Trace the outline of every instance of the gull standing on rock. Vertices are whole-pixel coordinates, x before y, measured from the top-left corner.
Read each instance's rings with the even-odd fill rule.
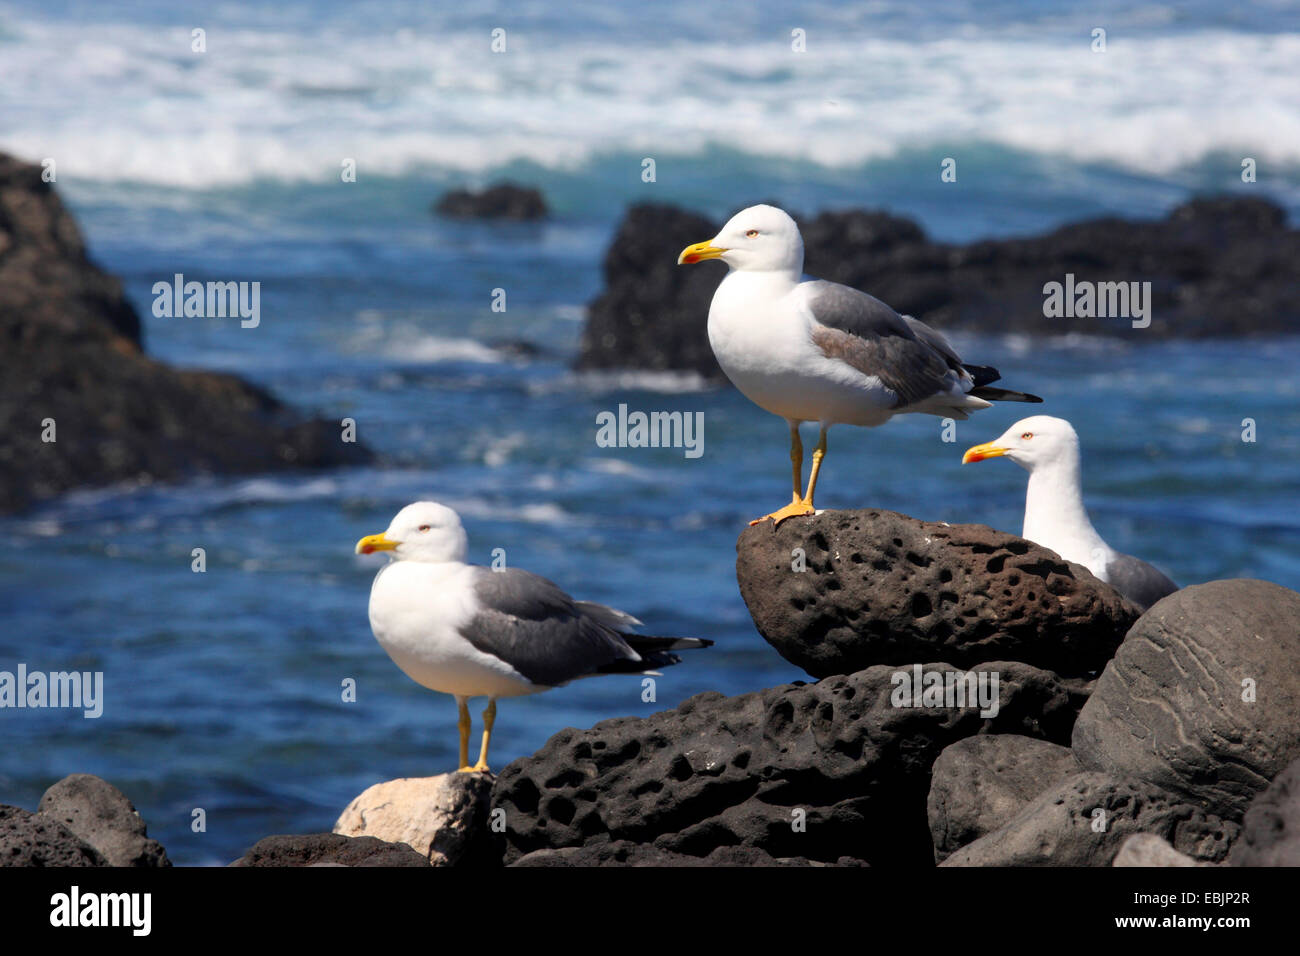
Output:
[[[815,513],[813,495],[826,449],[827,428],[838,423],[875,427],[902,413],[920,413],[965,420],[971,412],[991,406],[991,400],[1041,402],[1039,397],[990,386],[1001,377],[995,369],[965,364],[941,334],[913,317],[903,316],[878,299],[845,285],[803,276],[804,246],[797,224],[785,211],[768,205],[757,205],[737,213],[713,239],[686,247],[677,259],[680,265],[721,258],[730,269],[713,296],[708,319],[709,341],[723,371],[744,395],[764,409],[787,420],[790,429],[793,494],[792,503],[750,524]],[[798,428],[805,421],[818,421],[820,428],[806,495],[801,491],[803,450]]]
[[[1178,586],[1154,566],[1133,556],[1116,552],[1102,539],[1090,521],[1082,499],[1080,449],[1077,433],[1067,420],[1048,416],[1033,416],[1016,422],[999,439],[967,449],[962,464],[998,457],[1007,457],[1029,471],[1022,536],[1087,569],[1145,611],[1159,599],[1178,590]]]
[[[642,623],[627,613],[596,603],[576,601],[549,580],[521,569],[492,569],[464,563],[468,539],[456,511],[439,503],[424,501],[406,506],[395,516],[385,532],[360,539],[356,553],[390,552],[390,562],[375,576],[369,603],[369,617],[374,637],[406,675],[424,687],[455,696],[459,712],[459,771],[488,771],[487,758],[498,698],[523,696],[549,690],[579,678],[607,674],[656,674],[655,668],[680,663],[673,651],[711,646],[710,640],[637,635],[629,630]],[[488,696],[480,755],[474,766],[467,761],[471,725],[467,699],[476,696]]]

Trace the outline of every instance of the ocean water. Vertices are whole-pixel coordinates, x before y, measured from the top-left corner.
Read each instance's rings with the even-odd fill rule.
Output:
[[[383,459],[374,468],[81,491],[0,524],[0,670],[102,670],[106,701],[98,720],[59,710],[0,711],[0,801],[33,808],[46,786],[69,772],[96,772],[126,790],[177,863],[225,864],[264,834],[327,829],[354,794],[377,780],[445,771],[455,762],[455,705],[405,679],[369,636],[366,595],[381,559],[355,557],[352,545],[413,499],[435,498],[461,511],[478,562],[504,547],[508,563],[544,573],[580,597],[622,606],[657,632],[710,636],[718,644],[665,671],[649,704],[635,678],[605,678],[502,705],[493,747],[494,767],[533,751],[560,728],[665,708],[706,689],[734,694],[802,677],[756,634],[735,587],[733,545],[745,522],[787,500],[786,427],[733,392],[677,375],[571,373],[585,303],[600,290],[600,259],[627,202],[676,201],[715,215],[767,198],[799,211],[874,205],[912,216],[943,239],[1025,234],[1088,215],[1156,216],[1198,191],[1264,194],[1300,211],[1300,16],[1287,5],[948,3],[812,4],[793,16],[779,3],[748,3],[721,17],[680,1],[634,9],[598,4],[227,4],[194,12],[164,4],[0,3],[0,150],[57,163],[58,186],[80,221],[96,260],[120,277],[144,319],[149,352],[174,364],[232,370],[330,418],[350,417]],[[1159,564],[1181,583],[1249,575],[1300,588],[1300,399],[1297,339],[1161,343],[1050,335],[957,337],[958,348],[1076,424],[1085,446],[1085,491],[1096,525],[1112,544]],[[936,418],[904,417],[879,430],[833,429],[818,504],[831,508],[871,506],[1018,531],[1025,475],[1007,461],[960,467],[963,448],[993,438],[1026,410],[1003,405],[960,424],[948,443]],[[542,187],[555,212],[545,224],[443,223],[427,207],[449,185],[481,185],[507,175]],[[153,318],[151,285],[179,271],[192,279],[261,281],[262,321]],[[598,448],[596,415],[618,407],[704,413],[704,451]],[[957,158],[958,184],[939,183],[939,160]],[[1259,161],[1259,183],[1240,183],[1241,157]],[[207,53],[190,52],[192,28],[207,30]],[[357,160],[358,182],[340,182],[342,159]],[[1108,30],[1104,55],[1088,47],[1096,26]],[[495,27],[506,29],[506,53],[488,50]],[[806,30],[807,52],[790,50],[792,29]],[[190,571],[195,547],[207,551],[206,573]],[[506,289],[507,311],[490,311],[495,288]],[[641,181],[644,158],[656,159],[656,182]],[[357,681],[357,702],[340,699],[345,679]],[[207,831],[191,830],[194,809],[206,811]]]

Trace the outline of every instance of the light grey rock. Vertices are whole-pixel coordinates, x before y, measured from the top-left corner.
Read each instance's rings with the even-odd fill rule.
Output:
[[[1190,805],[1177,795],[1136,779],[1119,779],[1100,773],[1079,773],[1054,786],[1034,800],[1003,827],[954,852],[940,866],[1110,866],[1126,838],[1135,833],[1151,833],[1167,839],[1179,851],[1199,859],[1217,863],[1225,857],[1240,828],[1236,823],[1225,821]]]
[[[43,795],[38,806],[37,814],[60,823],[98,851],[112,867],[146,867],[171,866],[165,850],[159,842],[148,837],[146,824],[130,800],[116,787],[99,777],[88,774],[72,774],[55,783]]]
[[[494,777],[488,774],[454,772],[426,778],[401,778],[373,785],[352,801],[334,826],[333,833],[349,836],[372,836],[387,842],[408,844],[435,866],[457,866],[475,854],[475,849],[486,851],[490,843],[487,833],[487,817]]]
[[[927,809],[937,863],[956,850],[1001,827],[1051,785],[1078,772],[1078,766],[1069,748],[1043,740],[1019,735],[990,734],[969,737],[947,746],[933,766]]]
[[[1176,850],[1164,838],[1148,833],[1137,833],[1128,837],[1122,845],[1112,864],[1115,867],[1195,867],[1213,865],[1195,859]]]

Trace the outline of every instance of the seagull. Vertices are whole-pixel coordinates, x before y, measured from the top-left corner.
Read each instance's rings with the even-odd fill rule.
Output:
[[[1019,420],[996,440],[969,448],[964,454],[962,464],[1005,456],[1029,471],[1022,536],[1056,552],[1064,559],[1082,565],[1144,611],[1159,599],[1178,590],[1178,586],[1154,566],[1131,555],[1116,552],[1098,534],[1088,516],[1081,494],[1079,439],[1072,425],[1064,419],[1040,415]]]
[[[1039,397],[991,386],[1000,376],[996,369],[966,364],[940,333],[913,317],[899,314],[882,301],[851,287],[802,275],[805,248],[797,224],[784,210],[768,205],[755,205],[736,214],[713,239],[686,247],[678,257],[678,265],[720,258],[730,269],[713,296],[708,319],[709,342],[724,373],[747,398],[766,410],[786,419],[790,430],[793,496],[790,504],[750,524],[770,519],[776,524],[795,516],[815,514],[814,492],[826,448],[828,427],[837,423],[876,427],[898,414],[920,413],[965,420],[971,412],[991,407],[991,400],[1041,402]],[[803,449],[798,426],[807,421],[819,422],[820,430],[805,496],[801,483]]]
[[[599,604],[575,600],[548,579],[518,568],[491,569],[465,563],[468,538],[456,511],[433,501],[420,501],[400,509],[385,532],[359,539],[356,554],[389,553],[390,560],[373,579],[368,615],[375,638],[401,670],[419,685],[456,697],[459,716],[459,772],[485,772],[498,698],[529,695],[559,687],[575,679],[603,674],[659,674],[654,669],[680,663],[673,651],[706,647],[714,642],[705,639],[644,636],[630,632],[642,622],[625,612]],[[467,700],[479,696],[489,697],[478,763],[467,762],[471,723]]]

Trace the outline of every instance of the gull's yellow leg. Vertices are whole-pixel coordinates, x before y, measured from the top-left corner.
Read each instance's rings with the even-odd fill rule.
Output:
[[[792,467],[792,477],[793,491],[792,504],[800,501],[802,497],[802,482],[801,475],[803,456],[803,448],[800,435],[798,422],[790,422],[791,440],[790,456]]]
[[[480,755],[478,761],[473,767],[464,769],[475,772],[488,772],[487,758],[490,740],[496,714],[496,698],[491,698],[482,715],[484,726]]]
[[[459,769],[462,773],[473,769],[468,766],[468,749],[471,726],[471,720],[466,697],[456,696],[459,715],[458,721],[459,737]]]
[[[801,474],[803,455],[803,448],[797,422],[790,422],[791,446],[790,455],[792,466],[792,477],[793,491],[792,502],[782,509],[750,522],[751,527],[771,518],[776,524],[790,517],[812,513],[811,500],[805,501],[802,493]],[[820,460],[815,453],[813,477],[816,473],[816,464]],[[823,443],[825,433],[822,431]]]
[[[813,454],[813,460],[805,502],[808,508],[808,513],[812,513],[814,509],[813,497],[821,465],[827,449],[827,429],[823,426],[820,431],[819,440]]]

